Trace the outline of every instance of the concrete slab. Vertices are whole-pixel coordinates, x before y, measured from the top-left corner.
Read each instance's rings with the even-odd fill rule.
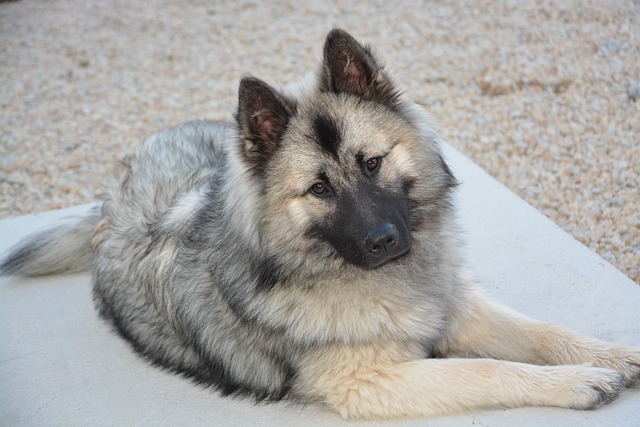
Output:
[[[89,275],[80,274],[33,279],[0,278],[0,426],[49,425],[128,425],[305,426],[366,425],[410,426],[463,426],[468,425],[517,426],[560,425],[625,426],[640,425],[640,390],[628,391],[612,404],[595,411],[577,411],[549,408],[529,408],[480,412],[448,417],[380,422],[344,422],[336,415],[314,406],[303,408],[285,404],[255,405],[243,400],[225,399],[180,377],[166,373],[145,363],[97,317],[92,305]],[[468,264],[489,293],[512,307],[541,320],[565,325],[577,331],[603,339],[640,346],[640,287],[574,239],[455,150],[445,146],[447,158],[462,184],[458,196],[461,228],[466,232]],[[32,230],[55,223],[55,219],[88,210],[87,205],[68,209],[0,221],[0,253]]]

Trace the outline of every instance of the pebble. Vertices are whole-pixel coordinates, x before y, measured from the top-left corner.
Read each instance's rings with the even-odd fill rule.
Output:
[[[638,101],[639,98],[640,100],[640,85],[636,82],[630,82],[627,86],[627,95],[629,100],[634,102]]]

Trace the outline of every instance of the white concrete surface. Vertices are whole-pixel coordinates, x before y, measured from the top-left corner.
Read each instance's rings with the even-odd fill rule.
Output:
[[[314,406],[303,408],[285,404],[255,405],[245,400],[225,399],[182,378],[150,366],[135,355],[126,343],[98,318],[91,301],[90,280],[87,274],[34,279],[0,278],[0,426],[132,425],[289,426],[382,425],[397,426],[455,426],[480,425],[525,427],[545,425],[640,426],[640,390],[627,391],[615,402],[596,411],[578,411],[549,408],[530,408],[488,411],[441,418],[375,422],[344,422],[336,415]],[[577,331],[604,339],[640,346],[640,287],[543,216],[453,149],[446,147],[447,157],[462,184],[458,193],[461,226],[465,230],[469,265],[489,293],[516,309],[542,320],[565,325]],[[54,222],[56,218],[84,211],[87,206],[0,221],[0,253],[31,231]]]

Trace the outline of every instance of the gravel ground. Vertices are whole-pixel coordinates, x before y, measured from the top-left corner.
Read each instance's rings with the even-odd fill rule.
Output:
[[[148,0],[144,2],[94,0],[0,1],[0,218],[89,202],[102,193],[117,170],[116,164],[141,138],[163,128],[196,118],[227,118],[235,106],[238,78],[251,73],[274,83],[298,79],[319,61],[324,35],[335,25],[372,44],[410,97],[431,111],[444,138],[571,234],[640,283],[640,6],[637,1],[411,1],[402,2],[376,1],[299,2],[283,0],[267,2],[229,0],[207,1]]]

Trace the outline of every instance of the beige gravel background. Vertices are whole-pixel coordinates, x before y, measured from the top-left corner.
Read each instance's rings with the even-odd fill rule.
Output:
[[[444,138],[578,239],[640,283],[640,4],[636,1],[373,1],[308,2],[288,1],[175,1],[25,0],[0,3],[0,218],[86,203],[102,193],[117,170],[117,163],[144,135],[195,118],[228,118],[233,110],[239,78],[250,73],[272,82],[296,80],[318,63],[324,36],[335,25],[372,44],[410,98],[428,108]]]

